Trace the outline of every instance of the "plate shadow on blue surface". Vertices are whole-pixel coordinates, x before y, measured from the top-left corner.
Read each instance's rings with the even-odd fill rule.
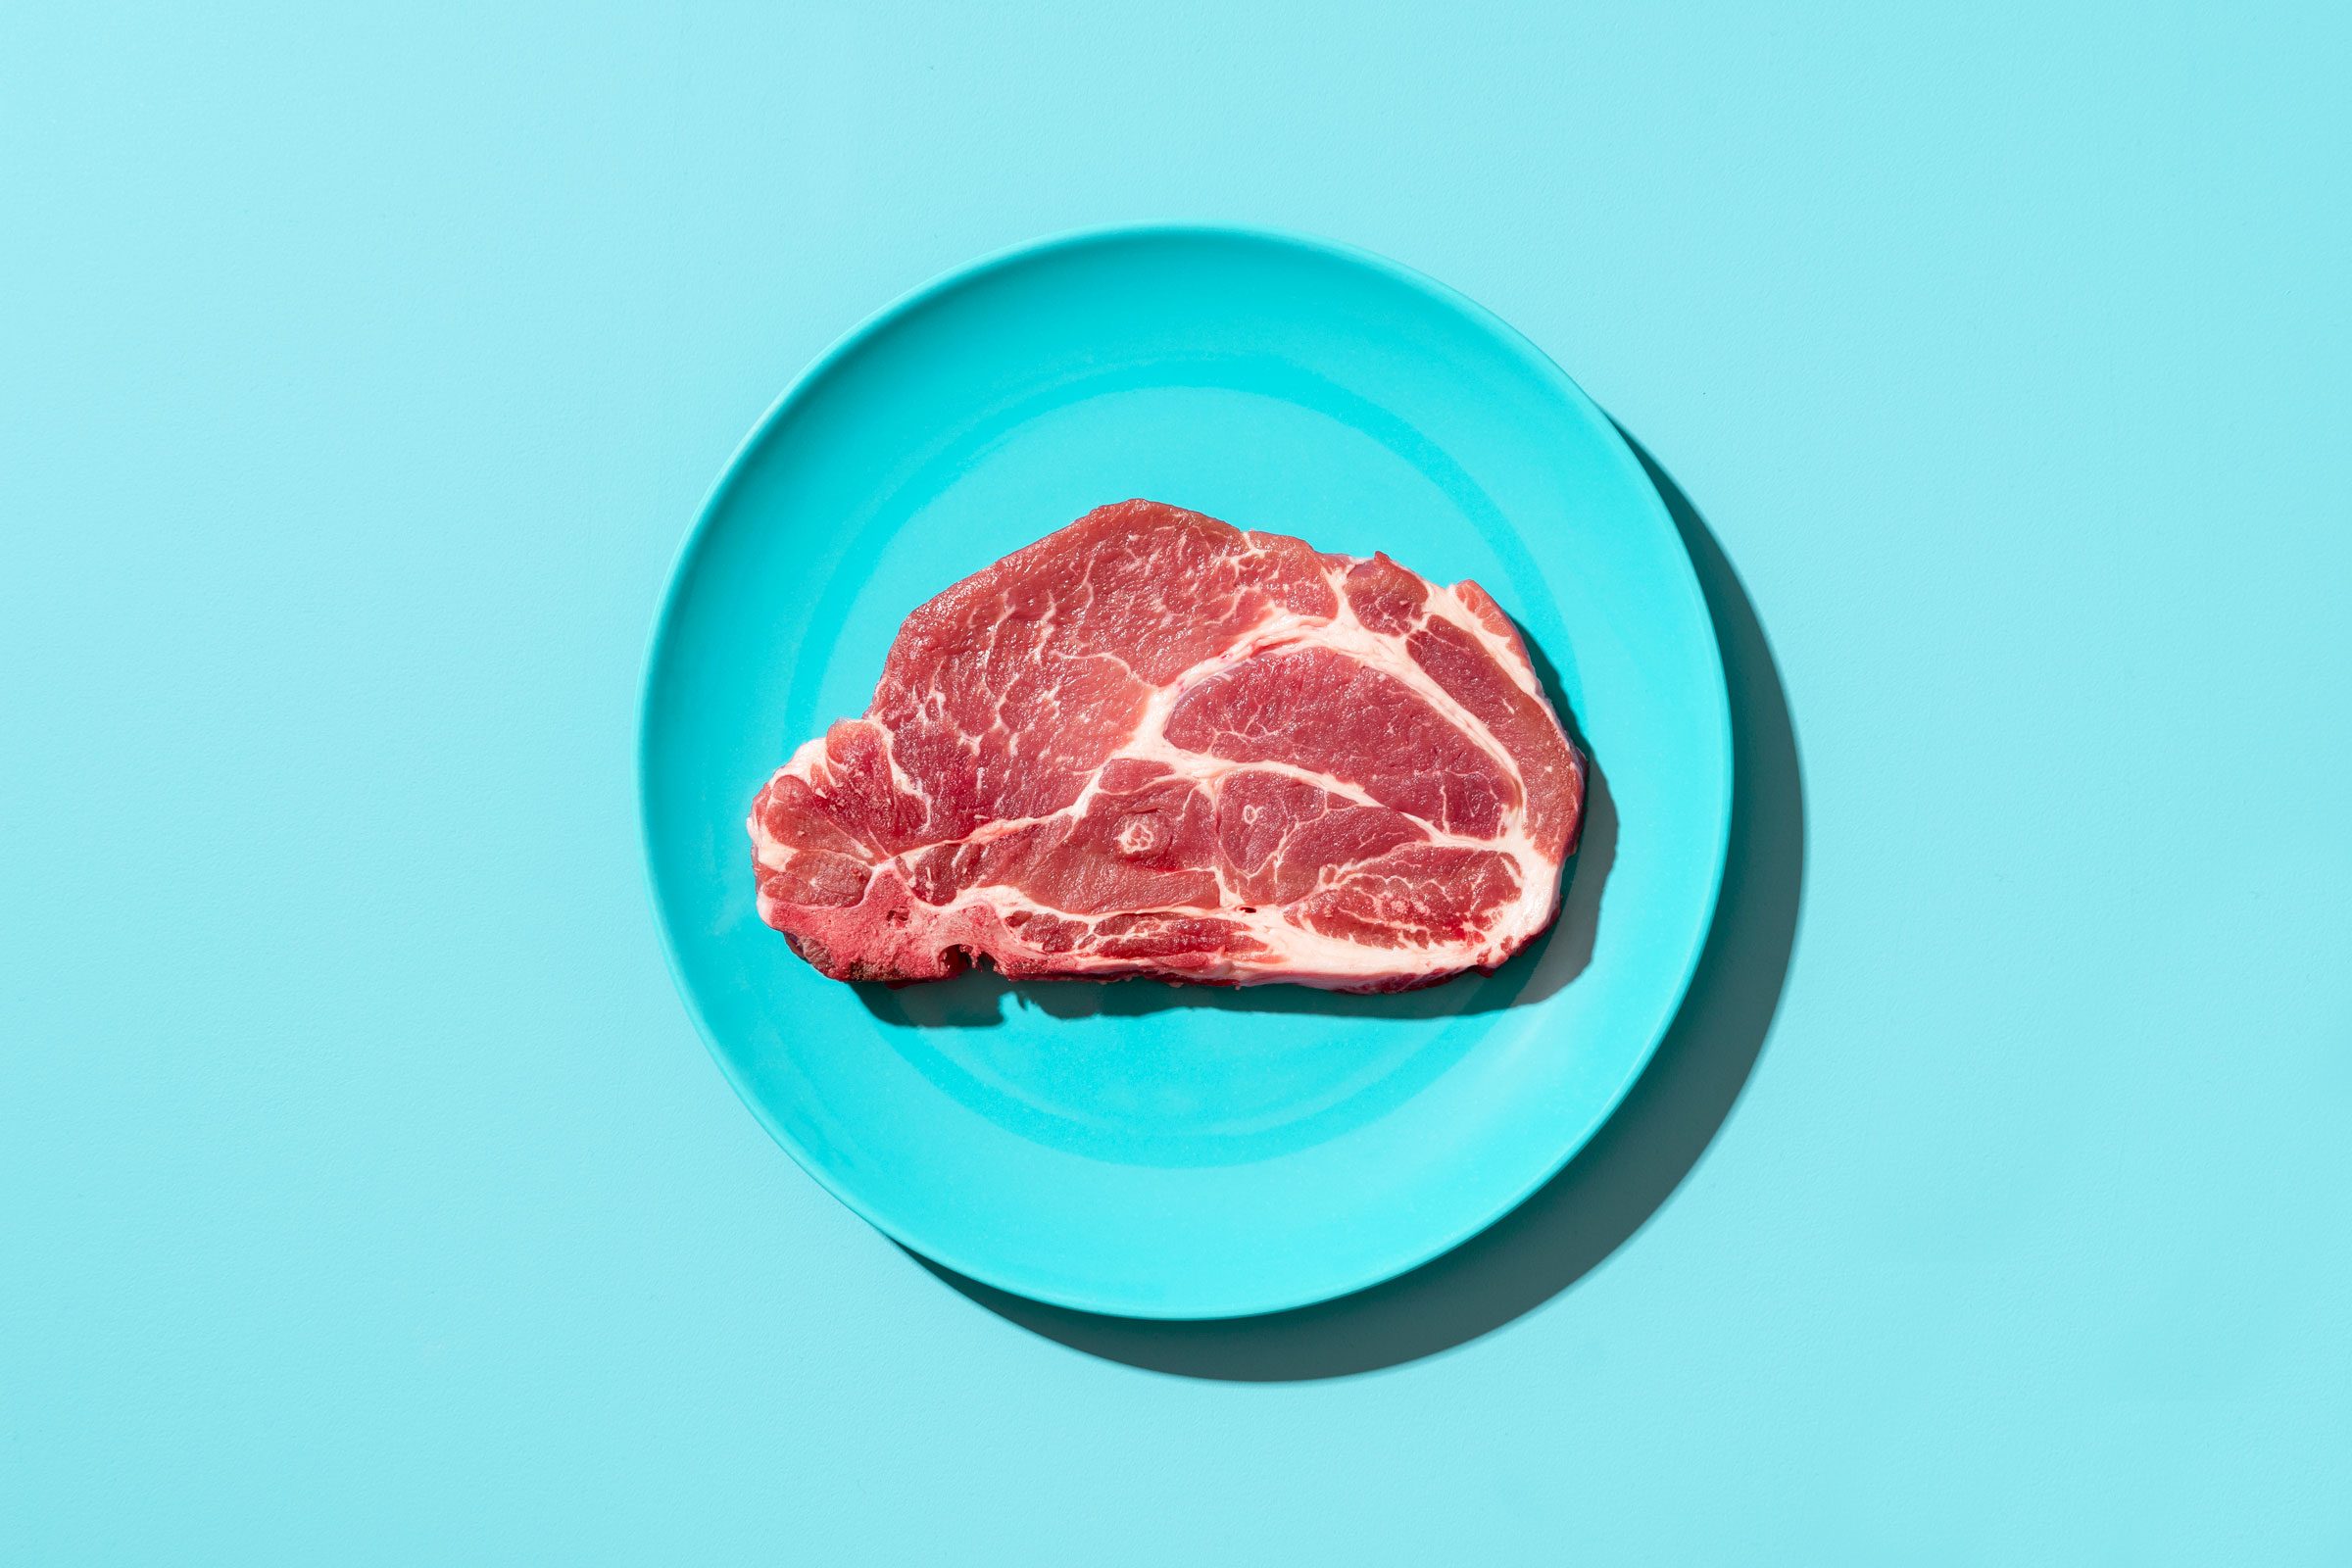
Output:
[[[1154,1321],[1095,1314],[1050,1305],[976,1283],[912,1252],[915,1261],[967,1298],[1027,1330],[1092,1355],[1172,1375],[1227,1381],[1304,1381],[1365,1373],[1442,1353],[1498,1329],[1552,1299],[1609,1257],[1660,1209],[1701,1158],[1742,1092],[1760,1056],[1784,988],[1799,922],[1805,855],[1803,783],[1792,719],[1771,647],[1740,578],[1690,499],[1645,449],[1620,427],[1668,509],[1694,564],[1724,658],[1734,724],[1734,803],[1724,878],[1715,918],[1684,1004],[1647,1068],[1610,1120],[1560,1172],[1514,1211],[1450,1252],[1398,1278],[1332,1301],[1264,1316],[1203,1321]],[[1030,987],[1029,992],[1141,993],[1119,1006],[1250,1005],[1252,994],[1128,986]],[[1434,992],[1342,1002],[1396,1004],[1438,996]],[[1292,993],[1297,1007],[1330,1007],[1333,997]]]

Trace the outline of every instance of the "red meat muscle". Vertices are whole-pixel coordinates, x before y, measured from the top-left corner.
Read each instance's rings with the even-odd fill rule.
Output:
[[[1355,560],[1149,500],[1104,507],[951,588],[906,617],[867,712],[808,743],[760,792],[750,816],[760,916],[829,977],[899,982],[945,978],[977,958],[1015,978],[1158,978],[1223,984],[1288,982],[1349,991],[1395,991],[1499,964],[1550,923],[1583,810],[1584,765],[1544,696],[1516,628],[1476,583],[1439,588],[1381,555]]]

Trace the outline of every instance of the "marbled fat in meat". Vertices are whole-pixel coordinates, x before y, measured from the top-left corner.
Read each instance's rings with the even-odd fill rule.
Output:
[[[1353,559],[1140,499],[1101,509],[951,588],[906,617],[867,712],[808,743],[760,792],[751,813],[759,912],[806,959],[830,977],[904,982],[943,978],[981,960],[1015,978],[1154,978],[1219,984],[1289,982],[1355,992],[1400,990],[1501,963],[1549,924],[1582,817],[1585,765],[1544,696],[1516,628],[1474,582],[1439,588],[1383,556]]]

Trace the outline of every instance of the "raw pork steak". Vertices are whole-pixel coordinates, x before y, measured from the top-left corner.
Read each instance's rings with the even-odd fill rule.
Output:
[[[904,982],[946,977],[982,958],[1012,978],[1146,976],[1220,984],[1286,982],[1348,991],[1395,991],[1499,964],[1550,922],[1582,812],[1585,767],[1543,695],[1518,633],[1493,600],[1470,581],[1440,589],[1387,559],[1322,555],[1298,539],[1239,529],[1200,514],[1140,499],[1102,508],[951,588],[907,616],[868,710],[804,746],[759,794],[750,818],[760,915],[828,977]]]

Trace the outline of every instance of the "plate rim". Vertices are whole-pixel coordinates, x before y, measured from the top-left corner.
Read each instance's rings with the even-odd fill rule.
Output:
[[[1064,229],[983,254],[907,289],[849,327],[792,378],[726,457],[670,560],[640,666],[633,754],[640,872],[665,968],[703,1045],[736,1096],[774,1142],[827,1193],[892,1242],[965,1278],[1033,1300],[1093,1314],[1155,1321],[1215,1321],[1264,1316],[1343,1298],[1408,1274],[1487,1231],[1553,1179],[1614,1116],[1678,1020],[1719,912],[1738,780],[1729,682],[1712,612],[1681,530],[1617,424],[1541,346],[1487,307],[1433,276],[1359,245],[1271,225],[1198,221],[1139,221]],[[812,387],[886,327],[981,277],[1055,253],[1102,245],[1174,238],[1216,239],[1298,249],[1368,269],[1472,320],[1513,353],[1592,422],[1653,525],[1672,543],[1678,586],[1694,609],[1716,703],[1716,751],[1722,761],[1707,886],[1668,1004],[1621,1078],[1548,1165],[1471,1222],[1446,1226],[1372,1273],[1241,1306],[1171,1307],[1042,1287],[930,1244],[873,1209],[846,1188],[769,1113],[720,1042],[686,976],[655,868],[656,840],[650,789],[655,685],[689,576],[750,459]]]

